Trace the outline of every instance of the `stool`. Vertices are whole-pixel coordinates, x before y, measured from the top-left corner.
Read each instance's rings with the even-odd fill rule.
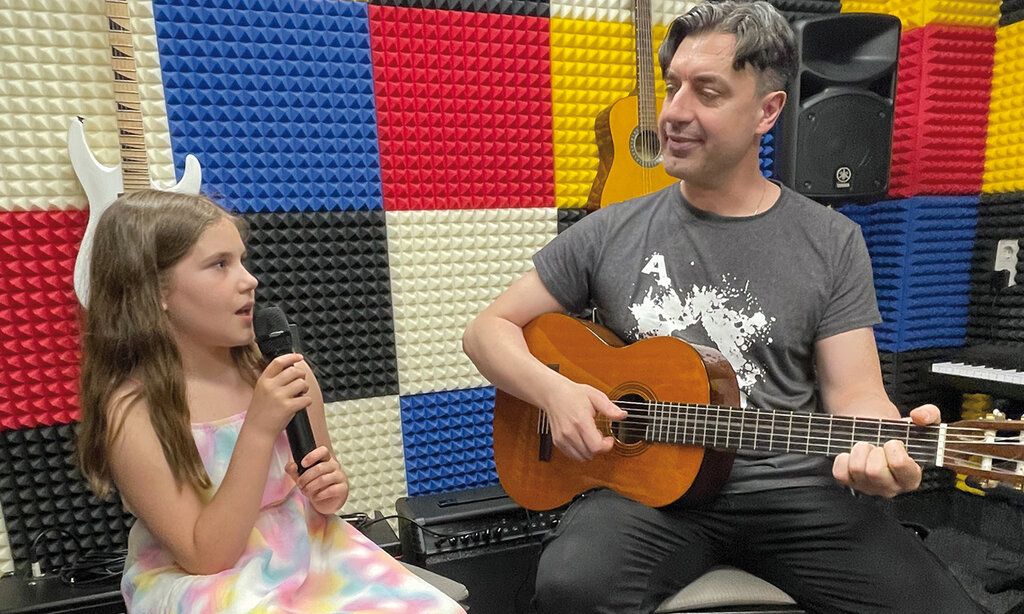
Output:
[[[737,568],[728,566],[715,566],[671,597],[662,602],[654,614],[700,613],[757,614],[804,614],[803,610],[799,608],[791,597],[770,583]]]

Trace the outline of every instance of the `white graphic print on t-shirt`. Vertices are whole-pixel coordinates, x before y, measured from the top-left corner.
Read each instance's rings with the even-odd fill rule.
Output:
[[[693,285],[685,295],[677,289],[666,269],[664,255],[654,251],[640,272],[649,277],[651,283],[642,298],[628,307],[637,324],[630,332],[637,339],[653,336],[673,336],[686,337],[685,332],[693,326],[700,326],[708,337],[734,368],[745,406],[747,396],[752,388],[764,375],[764,368],[746,354],[756,344],[772,345],[771,326],[777,319],[764,313],[757,298],[749,292],[749,282],[740,287],[738,282],[729,275],[723,275],[718,284]]]

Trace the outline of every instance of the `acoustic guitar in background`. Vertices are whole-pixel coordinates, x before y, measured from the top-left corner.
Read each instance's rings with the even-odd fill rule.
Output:
[[[68,148],[73,168],[86,194],[89,205],[89,218],[76,260],[74,274],[74,288],[82,307],[88,307],[89,270],[95,226],[103,213],[117,197],[127,192],[151,187],[145,140],[142,106],[138,86],[137,71],[131,25],[127,0],[106,0],[106,15],[108,22],[108,36],[113,74],[120,155],[120,165],[110,168],[99,163],[86,143],[83,117],[71,118],[68,131]],[[162,189],[191,194],[198,194],[201,182],[201,170],[198,159],[188,154],[182,179],[176,184]]]
[[[507,494],[526,509],[547,510],[561,506],[588,489],[605,487],[652,507],[701,503],[714,496],[731,471],[732,451],[749,450],[835,457],[861,440],[878,446],[891,439],[901,440],[917,464],[942,467],[978,478],[988,486],[1004,483],[1024,490],[1024,420],[970,420],[934,426],[919,426],[903,421],[737,407],[740,393],[733,370],[725,358],[714,349],[691,345],[674,337],[651,337],[627,346],[605,327],[551,312],[532,321],[523,329],[528,347],[537,359],[575,382],[590,385],[603,392],[630,415],[620,422],[597,418],[599,431],[616,439],[612,450],[589,461],[575,461],[553,446],[547,416],[537,408],[499,390],[494,411],[494,455],[498,476]]]
[[[651,0],[634,0],[633,10],[636,65],[636,86],[630,95],[615,102],[596,118],[595,129],[599,155],[599,168],[588,199],[588,211],[650,193],[679,181],[666,173],[661,164],[661,150],[658,136],[657,119],[662,103],[656,98],[653,56]]]

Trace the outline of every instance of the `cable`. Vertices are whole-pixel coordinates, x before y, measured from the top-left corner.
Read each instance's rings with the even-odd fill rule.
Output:
[[[31,561],[31,577],[38,578],[46,574],[42,569],[41,564],[41,558],[38,552],[38,548],[40,541],[43,537],[53,533],[69,538],[74,544],[76,553],[82,550],[81,543],[77,537],[68,531],[61,528],[51,527],[38,532],[31,541],[29,548],[29,554]]]
[[[84,553],[76,560],[63,566],[59,572],[59,577],[66,585],[77,586],[99,583],[110,583],[120,577],[123,571],[127,552],[126,548],[109,552],[92,550]]]

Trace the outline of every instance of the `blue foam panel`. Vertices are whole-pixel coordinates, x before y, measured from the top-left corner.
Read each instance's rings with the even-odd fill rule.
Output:
[[[759,167],[763,177],[770,178],[774,176],[775,134],[778,127],[765,134],[762,138],[759,151]]]
[[[180,176],[185,154],[196,154],[203,166],[204,191],[220,199],[233,210],[249,212],[382,209],[382,195],[367,10],[366,3],[302,0],[153,0],[174,160]]]
[[[971,249],[975,235],[979,198],[975,196],[921,196],[900,200],[882,201],[868,206],[846,205],[838,210],[861,225],[872,263],[876,293],[883,322],[874,329],[879,350],[893,352],[932,348],[964,346],[970,285]]]
[[[406,396],[400,397],[400,407],[408,490],[409,496],[436,493],[494,484],[498,482],[493,457],[493,433],[492,424],[495,392],[493,387],[484,387]]]

